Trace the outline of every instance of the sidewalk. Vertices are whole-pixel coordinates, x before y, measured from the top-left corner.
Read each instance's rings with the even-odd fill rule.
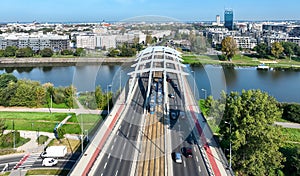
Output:
[[[298,123],[284,122],[275,122],[275,124],[283,127],[284,128],[289,128],[300,129],[300,124]]]
[[[51,140],[55,138],[53,133],[44,132],[28,131],[18,130],[19,133],[20,131],[20,137],[26,138],[30,138],[30,141],[21,146],[20,145],[17,149],[16,147],[17,152],[30,153],[39,153],[43,151],[45,146],[47,146],[47,145]],[[39,136],[41,135],[48,136],[49,138],[46,143],[42,145],[38,145],[38,144],[36,141],[39,134]],[[12,131],[10,130],[6,130],[5,129],[4,134],[6,134]]]
[[[5,107],[1,106],[0,108],[0,112],[40,112],[57,113],[68,113],[85,114],[100,114],[103,112],[100,110],[96,110],[84,109],[68,109],[50,108],[36,108],[18,107]]]

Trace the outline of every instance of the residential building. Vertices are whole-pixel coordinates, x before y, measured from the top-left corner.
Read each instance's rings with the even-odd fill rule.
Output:
[[[13,33],[11,34],[1,34],[0,37],[0,49],[4,49],[8,46],[15,46],[18,48],[24,48],[29,47],[33,49],[31,50],[37,51],[41,50],[45,48],[50,48],[54,51],[58,51],[69,48],[69,36],[65,35],[65,36],[50,34],[45,35],[40,33],[36,34],[32,34],[30,35],[26,33]]]

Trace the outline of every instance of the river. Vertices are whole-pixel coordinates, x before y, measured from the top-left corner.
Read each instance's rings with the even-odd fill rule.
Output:
[[[196,77],[195,81],[196,83],[195,93],[197,98],[203,98],[208,95],[219,96],[221,91],[224,90],[227,92],[232,91],[237,91],[253,89],[260,89],[267,92],[281,102],[295,102],[300,103],[300,96],[298,92],[300,89],[300,72],[294,71],[267,71],[257,70],[253,67],[226,67],[210,65],[187,67],[188,70],[194,70],[189,74]],[[76,87],[78,91],[93,91],[96,85],[100,85],[105,91],[111,83],[113,92],[117,90],[125,85],[125,80],[129,80],[127,73],[133,69],[128,65],[119,65],[105,64],[103,65],[86,65],[68,66],[46,67],[34,67],[0,68],[0,74],[5,73],[11,73],[19,79],[26,79],[35,80],[44,83],[49,82],[53,83],[55,87],[62,86],[68,86],[72,84]],[[190,78],[190,83],[193,90],[193,80]]]

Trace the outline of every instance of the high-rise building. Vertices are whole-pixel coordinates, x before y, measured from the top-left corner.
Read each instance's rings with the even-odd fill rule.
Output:
[[[229,30],[233,30],[233,10],[225,10],[224,15],[224,19],[225,23],[224,26]]]
[[[221,22],[220,18],[220,15],[216,15],[216,22],[217,26],[220,26],[220,20]]]

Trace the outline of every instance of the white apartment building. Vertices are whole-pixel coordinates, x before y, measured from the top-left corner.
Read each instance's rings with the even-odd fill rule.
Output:
[[[37,51],[41,50],[45,48],[50,48],[54,51],[58,51],[69,48],[69,36],[63,35],[65,36],[50,34],[45,35],[40,33],[30,35],[26,33],[13,33],[11,34],[1,34],[0,37],[0,49],[4,49],[8,46],[15,46],[18,48],[24,48],[29,47],[33,49],[31,50]]]
[[[237,45],[239,48],[248,49],[253,49],[257,44],[257,40],[255,38],[247,36],[234,36],[235,42],[236,40]]]
[[[76,37],[77,48],[80,48],[91,49],[91,50],[99,48],[107,48],[105,49],[111,48],[115,48],[116,46],[116,35],[80,35]]]
[[[77,48],[94,49],[96,48],[96,36],[92,35],[80,35],[76,37],[76,40]]]

